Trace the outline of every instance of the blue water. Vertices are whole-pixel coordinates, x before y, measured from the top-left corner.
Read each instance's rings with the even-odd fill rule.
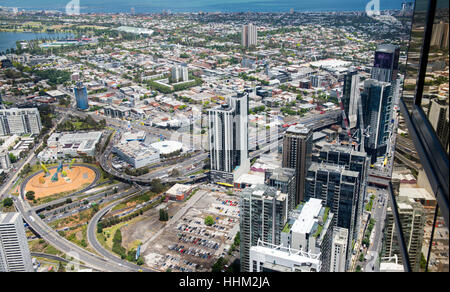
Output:
[[[227,12],[245,12],[249,11],[262,12],[287,12],[292,8],[296,11],[364,11],[366,4],[371,0],[80,0],[81,13],[109,13],[130,12],[133,6],[136,13],[149,13],[160,12],[170,10],[173,12],[196,12],[200,10],[206,12],[216,11]],[[7,7],[16,7],[20,9],[45,10],[54,10],[65,11],[66,6],[71,0],[2,0],[1,5]],[[401,9],[401,4],[404,0],[380,0],[380,10],[395,9]]]
[[[55,33],[43,33],[21,32],[0,32],[0,52],[5,52],[7,49],[16,48],[16,42],[24,40],[43,39],[64,39],[73,37],[73,34]]]

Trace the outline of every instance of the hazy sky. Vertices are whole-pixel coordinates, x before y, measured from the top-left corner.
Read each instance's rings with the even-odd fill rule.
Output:
[[[364,10],[365,6],[371,0],[80,0],[81,12],[88,12],[97,11],[101,12],[112,11],[130,12],[131,7],[135,7],[136,12],[145,12],[171,9],[174,11],[196,11],[200,10],[207,11],[287,11],[291,8],[299,11],[312,10]],[[0,5],[10,7],[17,7],[20,9],[51,9],[64,10],[66,5],[71,0],[1,0]],[[404,0],[380,0],[380,7],[382,10],[387,9],[401,9],[401,4]]]

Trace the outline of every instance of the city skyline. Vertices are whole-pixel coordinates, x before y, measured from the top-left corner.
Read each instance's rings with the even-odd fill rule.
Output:
[[[247,286],[247,278],[241,278],[241,272],[256,272],[250,276],[272,286],[274,278],[257,272],[328,272],[449,271],[448,228],[448,160],[449,114],[448,7],[440,0],[395,3],[395,9],[387,11],[383,0],[378,14],[377,1],[314,2],[323,11],[307,12],[308,6],[282,1],[275,9],[273,0],[179,2],[177,9],[171,10],[171,1],[151,12],[147,1],[109,3],[106,8],[122,13],[88,13],[103,1],[80,1],[81,15],[73,0],[65,12],[26,10],[0,7],[0,39],[7,40],[0,58],[0,218],[7,218],[6,237],[0,234],[0,270],[7,270],[8,262],[25,261],[28,271],[152,272],[189,272],[189,276],[172,273],[169,286],[226,286],[229,281],[212,281],[222,272],[233,273],[234,283]],[[250,9],[254,12],[209,12],[210,6],[234,9]],[[195,282],[198,273],[213,272],[204,282]],[[14,247],[9,246],[11,233],[20,235]]]

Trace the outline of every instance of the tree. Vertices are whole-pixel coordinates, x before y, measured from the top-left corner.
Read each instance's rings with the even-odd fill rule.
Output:
[[[11,163],[13,163],[17,162],[18,159],[17,158],[13,153],[9,153],[8,155]]]
[[[139,257],[137,261],[137,265],[141,266],[142,264],[143,266],[144,262],[142,258],[143,257]]]
[[[33,191],[28,191],[26,194],[26,198],[31,201],[32,200],[36,199],[35,198],[35,192]]]
[[[164,190],[164,186],[161,181],[160,179],[153,179],[151,183],[151,188],[152,192],[156,193],[160,193]]]
[[[176,177],[180,176],[180,172],[179,170],[174,168],[171,173],[170,176],[172,177]]]
[[[211,226],[215,223],[213,217],[211,216],[207,216],[204,221],[205,225],[210,226]]]
[[[59,262],[58,268],[57,272],[65,272],[65,268],[62,263],[63,262]]]
[[[214,264],[212,268],[212,272],[220,272],[224,269],[224,265],[225,265],[227,261],[222,257],[220,257],[215,264]]]
[[[160,214],[159,220],[162,221],[168,221],[169,218],[167,210],[166,210],[162,208],[159,211],[159,216]]]
[[[9,207],[13,205],[13,200],[11,198],[7,198],[3,200],[3,206],[5,207]]]

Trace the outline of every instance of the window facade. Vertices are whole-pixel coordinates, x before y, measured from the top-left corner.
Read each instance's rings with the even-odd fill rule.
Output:
[[[389,186],[390,200],[391,204],[387,211],[384,237],[383,252],[385,257],[398,256],[406,271],[449,271],[449,235],[448,230],[449,170],[448,166],[449,142],[449,102],[448,87],[449,65],[449,29],[448,0],[416,0],[412,22],[411,35],[407,58],[403,88],[398,110],[399,120],[395,149],[395,170],[404,172],[404,177],[394,177]],[[412,174],[412,178],[404,178]]]

